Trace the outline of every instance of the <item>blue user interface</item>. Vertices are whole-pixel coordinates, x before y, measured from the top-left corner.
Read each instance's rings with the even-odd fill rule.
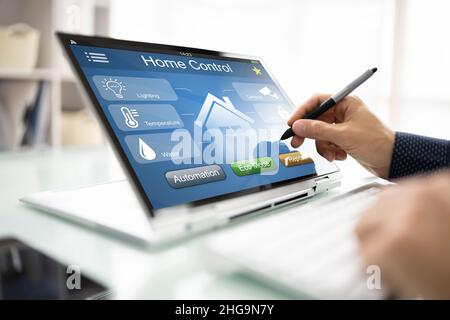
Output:
[[[158,209],[205,199],[301,177],[317,175],[322,161],[313,148],[294,149],[287,143],[279,142],[279,138],[287,126],[286,122],[294,110],[288,100],[259,61],[246,59],[187,53],[138,51],[79,45],[70,46],[103,112],[153,208]]]

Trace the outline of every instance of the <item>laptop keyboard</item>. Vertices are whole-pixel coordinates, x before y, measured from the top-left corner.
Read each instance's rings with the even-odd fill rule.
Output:
[[[281,213],[232,228],[214,236],[208,243],[208,250],[231,261],[259,278],[284,287],[292,292],[317,298],[329,298],[346,299],[359,298],[364,299],[383,298],[383,290],[369,289],[366,284],[368,276],[364,271],[363,264],[358,254],[358,245],[354,230],[358,218],[362,210],[372,202],[380,190],[376,186],[320,204],[312,204],[288,209]]]

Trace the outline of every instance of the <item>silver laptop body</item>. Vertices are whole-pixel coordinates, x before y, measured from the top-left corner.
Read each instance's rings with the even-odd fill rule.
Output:
[[[67,190],[58,190],[46,191],[24,196],[21,201],[40,210],[71,220],[89,227],[100,229],[140,241],[153,244],[162,243],[225,225],[239,217],[266,212],[278,207],[295,202],[299,202],[339,186],[341,177],[338,167],[318,155],[313,141],[307,141],[303,148],[315,154],[314,160],[318,171],[316,176],[268,188],[264,186],[258,191],[249,193],[244,190],[236,195],[220,197],[198,203],[191,203],[178,205],[156,210],[150,216],[141,192],[138,192],[129,168],[120,162],[129,179],[121,181],[113,182]],[[66,34],[58,34],[61,41],[73,42],[85,39],[90,42],[103,41],[120,41],[110,39],[78,36]],[[86,94],[86,87],[79,86],[87,105],[92,105],[92,98]],[[111,133],[107,132],[107,136],[113,146]],[[118,148],[113,148],[119,159]],[[101,124],[103,119],[98,119]],[[98,113],[94,114],[99,118]]]

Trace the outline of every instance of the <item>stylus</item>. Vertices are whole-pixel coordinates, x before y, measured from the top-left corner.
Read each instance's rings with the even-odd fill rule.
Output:
[[[338,103],[357,88],[371,77],[377,70],[377,68],[373,68],[366,71],[340,91],[336,93],[326,100],[303,117],[303,119],[317,119],[321,115]],[[283,134],[279,140],[284,140],[289,138],[295,135],[292,128],[288,128]]]

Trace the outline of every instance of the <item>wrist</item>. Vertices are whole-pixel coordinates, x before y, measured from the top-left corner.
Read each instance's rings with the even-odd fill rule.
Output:
[[[381,156],[382,162],[377,172],[379,177],[384,179],[388,179],[391,165],[395,141],[395,136],[396,136],[395,132],[385,126],[383,134],[383,139],[381,151],[382,152]]]

